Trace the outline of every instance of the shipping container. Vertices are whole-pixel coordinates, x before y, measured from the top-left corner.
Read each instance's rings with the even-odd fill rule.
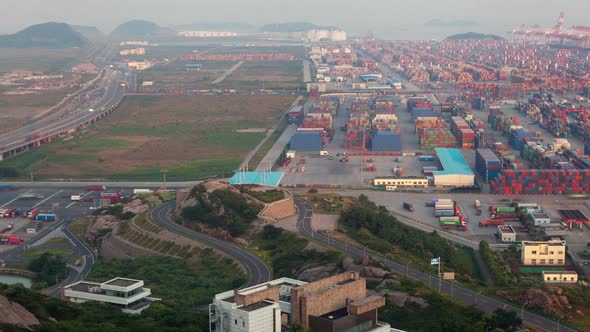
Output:
[[[56,219],[56,215],[54,214],[38,213],[35,219],[35,220],[42,221],[55,221]]]
[[[102,185],[88,185],[84,186],[84,188],[86,191],[99,191],[106,190],[106,187]]]
[[[371,143],[371,151],[384,151],[401,152],[402,146],[399,133],[389,132],[377,132],[372,136]]]

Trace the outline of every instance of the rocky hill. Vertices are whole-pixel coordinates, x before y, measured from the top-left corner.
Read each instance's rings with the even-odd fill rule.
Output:
[[[117,27],[111,32],[110,36],[114,38],[124,38],[141,37],[145,37],[163,35],[174,35],[175,33],[173,30],[161,27],[157,24],[153,22],[142,20],[133,20],[122,24]]]
[[[89,40],[69,25],[65,23],[61,23],[49,22],[28,27],[14,34],[4,35],[0,35],[0,47],[28,48],[39,47],[58,48],[79,47],[83,47],[89,44]]]

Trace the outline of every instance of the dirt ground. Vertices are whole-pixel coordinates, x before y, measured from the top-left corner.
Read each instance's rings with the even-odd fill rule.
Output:
[[[56,142],[42,146],[38,152],[43,156],[34,161],[32,167],[39,177],[55,177],[66,176],[70,178],[108,177],[117,174],[136,171],[148,168],[158,168],[154,173],[160,173],[159,167],[169,167],[170,179],[174,178],[175,171],[181,177],[198,176],[186,164],[198,162],[205,163],[211,160],[217,161],[212,167],[220,166],[237,167],[227,161],[238,162],[266,135],[259,128],[269,129],[293,101],[294,96],[238,96],[138,96],[129,98],[121,109],[117,111],[82,136],[62,142]],[[175,168],[179,163],[187,166]]]
[[[16,128],[22,125],[53,106],[59,102],[67,95],[69,89],[61,89],[50,92],[41,92],[33,94],[15,95],[10,95],[0,94],[0,133]]]

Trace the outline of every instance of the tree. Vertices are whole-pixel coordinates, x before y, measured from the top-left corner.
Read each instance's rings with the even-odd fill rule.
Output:
[[[490,320],[490,324],[489,324],[492,329],[501,329],[509,332],[512,331],[516,331],[517,328],[521,326],[522,320],[515,311],[509,311],[499,308],[494,311],[492,315]]]
[[[310,330],[304,327],[297,323],[295,323],[290,326],[289,332],[310,332]]]
[[[67,277],[68,273],[68,269],[62,257],[48,252],[45,252],[39,257],[31,261],[29,265],[29,269],[37,274],[36,282],[39,282],[39,287],[43,287],[53,285]]]

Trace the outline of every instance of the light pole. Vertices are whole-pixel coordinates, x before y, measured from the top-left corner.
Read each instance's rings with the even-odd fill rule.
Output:
[[[521,311],[522,320],[524,321],[524,304],[522,304]]]
[[[557,325],[557,332],[561,331],[560,330],[560,322],[561,318],[562,317],[558,318]]]

